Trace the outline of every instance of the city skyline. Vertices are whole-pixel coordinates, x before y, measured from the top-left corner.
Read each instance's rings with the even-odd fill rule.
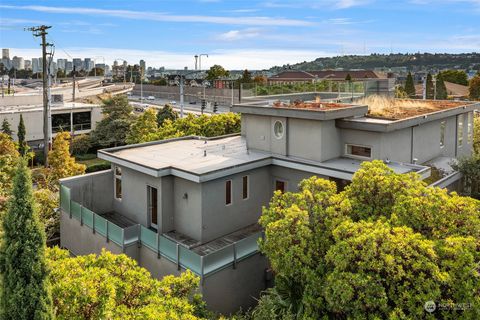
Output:
[[[253,1],[246,4],[240,1],[203,0],[154,2],[145,0],[132,3],[115,2],[71,1],[67,3],[55,0],[36,2],[27,0],[20,3],[6,0],[0,6],[2,10],[0,47],[11,49],[12,54],[29,59],[39,56],[38,39],[32,38],[31,33],[23,31],[24,27],[41,24],[53,25],[48,37],[56,46],[55,58],[69,58],[102,57],[110,65],[117,58],[124,59],[133,64],[142,59],[146,60],[148,66],[180,69],[186,67],[194,69],[194,54],[209,53],[209,58],[202,59],[203,70],[214,64],[220,64],[229,69],[261,69],[284,64],[312,60],[318,57],[341,55],[399,52],[447,52],[451,53],[480,51],[480,36],[475,33],[475,22],[480,15],[480,0],[417,0],[389,2],[368,0],[314,1]]]

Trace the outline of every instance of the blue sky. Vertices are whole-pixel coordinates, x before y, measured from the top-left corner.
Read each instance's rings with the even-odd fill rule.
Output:
[[[376,0],[247,0],[142,0],[138,1],[112,0],[62,0],[0,0],[0,48],[11,48],[11,56],[17,55],[29,58],[40,55],[39,40],[23,30],[24,27],[42,24],[51,25],[49,41],[56,44],[56,58],[95,57],[97,61],[110,63],[117,58],[124,58],[130,63],[137,63],[140,58],[147,60],[147,66],[164,66],[168,68],[194,67],[194,54],[206,53],[210,56],[202,59],[202,67],[206,68],[214,64],[220,64],[230,69],[253,69],[268,68],[272,66],[311,60],[317,57],[338,55],[401,52],[480,52],[480,0],[410,0],[398,1]]]

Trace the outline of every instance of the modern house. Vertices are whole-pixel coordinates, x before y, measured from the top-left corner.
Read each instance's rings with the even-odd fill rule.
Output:
[[[157,277],[190,269],[201,277],[201,288],[204,298],[211,309],[226,313],[255,304],[254,298],[269,285],[270,276],[267,259],[258,252],[257,240],[263,235],[257,223],[263,206],[267,205],[275,190],[296,191],[299,181],[314,175],[335,181],[341,190],[347,184],[364,160],[380,159],[398,173],[416,172],[424,178],[429,178],[433,165],[447,167],[451,159],[471,153],[473,140],[473,112],[480,104],[460,102],[427,101],[413,109],[407,107],[409,101],[380,112],[362,104],[324,103],[318,100],[314,102],[279,102],[258,101],[234,106],[234,111],[242,114],[242,134],[212,138],[188,137],[100,150],[98,156],[112,163],[110,170],[61,180],[61,245],[76,255],[100,252],[103,247],[116,253],[126,253]],[[435,183],[440,186],[454,188],[460,177],[456,172],[447,172]]]

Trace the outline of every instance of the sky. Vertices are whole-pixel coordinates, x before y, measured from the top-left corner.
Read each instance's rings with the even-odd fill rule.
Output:
[[[277,0],[72,0],[0,0],[0,48],[10,48],[10,58],[15,55],[28,58],[41,56],[40,40],[23,28],[44,24],[52,26],[47,37],[48,42],[55,44],[55,58],[79,58],[92,57],[99,63],[105,62],[110,64],[116,59],[125,59],[131,64],[138,63],[140,59],[146,60],[147,66],[173,68],[194,68],[194,54],[209,54],[202,57],[202,70],[218,63],[228,69],[263,69],[278,65],[314,60],[315,58],[348,54],[436,52],[480,52],[480,0]]]

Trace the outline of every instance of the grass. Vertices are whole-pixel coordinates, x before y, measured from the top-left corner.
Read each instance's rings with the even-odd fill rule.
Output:
[[[372,95],[358,100],[354,103],[362,105],[368,105],[369,109],[369,114],[370,116],[396,120],[429,113],[463,105],[461,102],[454,102],[423,100],[401,99],[397,99],[376,95]]]

